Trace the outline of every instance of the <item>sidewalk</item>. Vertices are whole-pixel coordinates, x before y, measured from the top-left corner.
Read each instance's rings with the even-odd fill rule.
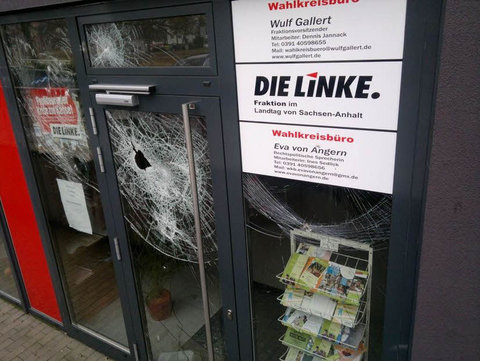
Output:
[[[28,314],[0,298],[0,361],[45,361],[49,360],[90,361],[105,361],[110,359],[79,342],[69,337],[62,331]]]

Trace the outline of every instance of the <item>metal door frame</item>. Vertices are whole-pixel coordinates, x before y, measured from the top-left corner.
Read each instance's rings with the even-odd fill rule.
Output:
[[[11,78],[8,69],[3,42],[0,46],[2,56],[0,56],[1,80],[6,90],[5,95],[12,121],[12,126],[17,144],[34,210],[46,257],[61,316],[62,322],[54,320],[40,311],[33,309],[29,311],[60,327],[66,331],[68,335],[79,340],[84,343],[117,360],[133,359],[133,345],[129,344],[131,352],[127,353],[123,346],[119,346],[116,342],[73,322],[68,307],[67,295],[61,275],[62,265],[57,256],[40,195],[27,141],[24,132]],[[78,47],[75,43],[76,26],[75,17],[60,16],[55,12],[41,13],[34,21],[43,21],[57,19],[65,19],[69,33],[73,56],[77,72],[81,67],[76,58],[76,51]],[[132,322],[128,309],[125,305],[126,296],[121,296],[125,291],[122,287],[118,287],[125,322],[125,326],[129,341],[135,339],[131,335],[133,327],[129,327]],[[112,218],[111,210],[106,195],[100,192],[104,215],[107,228]],[[113,261],[118,286],[124,284],[123,276],[118,265]],[[25,20],[17,16],[15,21],[4,22],[0,20],[0,24],[4,24],[33,21],[32,19]],[[97,172],[97,180],[101,190],[104,181]],[[109,233],[110,249],[111,255],[115,252],[112,240]],[[92,143],[91,134],[88,134],[90,148],[92,149]],[[85,117],[86,129],[88,126],[87,116]],[[80,83],[77,77],[77,83],[81,89]],[[93,159],[95,154],[92,150]],[[31,17],[30,12],[27,17]]]
[[[176,113],[181,114],[181,103],[194,102],[198,104],[198,111],[193,110],[191,115],[201,115],[206,117],[210,157],[213,166],[218,166],[222,168],[216,170],[212,166],[212,177],[216,219],[216,235],[218,242],[218,259],[222,298],[225,335],[228,341],[233,341],[232,346],[227,342],[230,353],[236,346],[236,329],[235,320],[227,321],[225,310],[230,309],[234,310],[234,304],[227,301],[232,298],[231,278],[229,272],[222,272],[229,267],[230,232],[228,218],[223,219],[219,216],[227,212],[226,194],[225,167],[223,152],[222,128],[220,119],[209,121],[208,119],[220,114],[218,97],[148,95],[140,95],[140,105],[132,108],[99,105],[95,105],[94,94],[91,94],[91,100],[94,108],[99,136],[99,146],[101,147],[107,179],[109,183],[108,190],[115,213],[115,237],[118,237],[122,255],[127,255],[129,259],[125,259],[124,270],[131,301],[134,308],[134,317],[137,321],[135,325],[140,354],[145,356],[148,352],[146,344],[149,341],[145,338],[145,343],[141,342],[145,333],[145,326],[142,321],[141,309],[143,305],[139,303],[137,295],[138,287],[134,274],[134,267],[128,239],[128,233],[123,214],[123,207],[115,167],[106,118],[103,111],[110,109],[130,111],[135,111]]]
[[[422,239],[424,207],[434,108],[436,80],[443,17],[444,1],[429,0],[423,1],[408,0],[407,9],[404,53],[393,199],[393,212],[387,286],[383,359],[410,360],[413,331],[418,265]],[[231,229],[231,255],[235,272],[236,313],[237,317],[239,360],[253,361],[252,317],[250,299],[250,281],[244,223],[238,118],[230,0],[212,0],[217,56],[217,68],[219,76],[188,76],[176,82],[169,78],[139,76],[145,83],[163,79],[157,91],[162,94],[176,94],[175,85],[187,86],[193,93],[220,97],[227,172],[228,204]],[[70,329],[56,263],[51,246],[21,124],[4,58],[3,45],[0,59],[1,77],[20,153],[56,292],[66,329]],[[184,5],[205,2],[193,0],[167,0],[163,2],[148,0],[132,5],[127,1],[59,7],[29,12],[11,13],[0,17],[0,24],[60,18],[67,18],[73,31],[77,31],[75,17],[172,5]],[[76,59],[79,85],[83,89],[93,77],[87,78]],[[68,332],[88,344],[102,350],[96,342],[81,334]],[[71,43],[81,56],[81,44],[78,39]],[[103,79],[118,81],[118,76],[107,76]],[[85,96],[82,92],[82,104],[85,111]]]
[[[407,0],[406,24],[399,115],[395,164],[391,234],[388,261],[387,290],[385,302],[382,360],[392,360],[405,361],[411,359],[417,281],[423,230],[423,222],[428,174],[428,164],[431,146],[438,66],[445,1],[428,0],[424,1]],[[235,265],[237,298],[237,311],[251,315],[250,283],[246,237],[243,225],[238,222],[243,216],[243,209],[237,206],[243,203],[241,175],[232,171],[229,175],[229,189],[230,215],[232,219],[232,241]],[[241,360],[255,360],[253,336],[251,330],[251,319],[244,317],[239,322]],[[225,141],[233,147],[227,154],[227,162],[241,157],[238,134],[225,135]]]
[[[220,112],[223,120],[237,126],[234,72],[233,61],[233,44],[231,39],[230,6],[229,1],[175,0],[166,0],[161,3],[151,0],[135,3],[123,0],[114,4],[106,3],[55,8],[48,11],[39,10],[0,17],[0,24],[66,19],[81,97],[80,101],[85,118],[85,123],[91,150],[95,150],[99,143],[93,133],[91,124],[88,120],[88,109],[90,105],[88,94],[88,84],[95,81],[96,76],[87,75],[87,67],[83,62],[83,58],[79,27],[77,22],[79,18],[89,16],[94,17],[115,12],[130,11],[194,4],[209,3],[212,8],[214,25],[224,30],[215,34],[214,48],[217,52],[217,64],[200,77],[198,73],[186,71],[186,75],[174,78],[170,75],[178,75],[177,71],[150,71],[143,71],[144,75],[134,76],[137,81],[159,84],[157,88],[159,94],[179,95],[186,93],[204,97],[215,96],[221,98]],[[113,261],[118,285],[128,285],[125,289],[119,287],[127,330],[136,336],[129,336],[130,354],[126,354],[108,342],[102,342],[99,337],[72,323],[60,273],[60,265],[56,258],[31,161],[28,147],[23,129],[5,56],[4,45],[0,43],[0,73],[19,151],[39,228],[63,323],[63,325],[46,317],[47,320],[63,328],[69,335],[102,352],[116,359],[135,359],[136,344],[140,355],[145,355],[144,345],[139,339],[141,331],[133,320],[138,314],[136,296],[128,293],[126,289],[134,286],[132,272],[125,272],[118,263]],[[231,309],[236,316],[236,298],[234,292],[233,270],[231,265],[232,253],[230,244],[225,244],[219,258],[219,266],[226,277],[231,279],[230,295],[222,294],[225,308]],[[115,254],[112,231],[115,223],[113,209],[107,196],[104,191],[101,196],[110,242],[111,254]],[[235,326],[235,336],[229,340],[227,352],[231,361],[238,360],[238,334]],[[99,170],[98,160],[94,157],[97,179],[100,189],[106,190],[106,179]],[[102,80],[117,82],[123,78],[117,75],[103,75]],[[224,198],[222,206],[228,216],[227,198]],[[224,135],[232,133],[222,128]],[[234,168],[239,170],[239,159]],[[218,56],[220,52],[220,48],[225,56]],[[232,326],[237,322],[235,316]],[[231,171],[232,162],[228,166]]]
[[[220,100],[221,123],[225,121],[225,106],[228,97],[224,95],[229,93],[236,104],[234,87],[229,88],[228,92],[222,92],[220,85],[228,82],[222,74],[222,66],[226,68],[227,63],[225,57],[218,55],[222,52],[220,44],[229,40],[222,37],[223,32],[215,32],[214,38],[213,27],[218,28],[218,22],[230,17],[229,2],[220,1],[214,2],[209,5],[195,5],[195,9],[212,12],[206,16],[209,29],[209,42],[210,56],[216,53],[216,62],[212,60],[208,69],[197,69],[193,68],[180,70],[173,68],[108,69],[93,69],[85,62],[85,69],[77,72],[83,103],[89,98],[90,104],[84,104],[84,110],[88,107],[96,108],[93,100],[86,95],[89,84],[102,83],[116,84],[120,83],[151,84],[155,85],[155,95],[182,96],[187,94],[190,100],[203,97],[213,97]],[[219,242],[219,268],[221,275],[223,310],[230,309],[237,316],[233,275],[231,242],[228,236],[228,242]],[[100,21],[128,20],[137,19],[138,13],[143,19],[150,13],[145,10],[132,11],[125,13],[126,9],[121,7],[115,7],[116,13],[106,15],[98,14],[77,18],[80,41],[84,42],[83,25]],[[144,333],[138,301],[135,292],[130,292],[129,302],[132,307],[132,318],[139,321],[134,325],[139,353],[144,358],[147,354],[146,343],[142,342]],[[109,187],[112,209],[122,210],[112,157],[104,152],[108,183],[117,185],[113,187]],[[228,340],[227,344],[229,360],[238,360],[237,320],[235,316],[233,321],[223,323]],[[126,241],[125,227],[122,214],[120,210],[113,215],[116,221],[115,228],[117,233],[124,241],[120,243],[122,254],[129,254],[129,246]],[[124,275],[128,289],[132,291],[137,288],[133,272],[133,262],[130,255],[125,261]],[[177,7],[179,15],[193,13],[180,6],[179,2],[166,1],[162,6],[169,10],[164,13],[171,14]],[[217,184],[216,192],[222,191],[226,196],[215,198],[216,207],[221,208],[220,214],[228,214],[227,191],[223,192]],[[95,143],[103,149],[110,149],[109,139],[91,136]],[[106,124],[102,125],[97,122],[98,132],[106,134]],[[86,46],[77,47],[82,50],[83,59],[87,62]],[[156,3],[155,14],[162,14],[160,4]],[[228,113],[228,117],[233,120],[237,126],[236,118],[232,117],[232,113]],[[225,153],[225,148],[217,148],[216,152]],[[230,235],[230,230],[223,229],[221,233]],[[104,116],[95,111],[95,116],[99,118]],[[87,121],[90,135],[94,133]],[[233,50],[233,44],[230,40],[229,47]],[[230,49],[223,48],[226,54]],[[235,75],[225,71],[223,74]],[[227,225],[230,217],[226,217]],[[137,6],[132,9],[143,8]],[[108,172],[109,165],[112,166]]]

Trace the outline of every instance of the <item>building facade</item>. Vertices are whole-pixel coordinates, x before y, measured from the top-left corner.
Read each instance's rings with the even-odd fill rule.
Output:
[[[221,0],[96,1],[57,1],[46,0],[0,4],[0,96],[1,222],[0,295],[116,360],[336,360],[451,360],[479,356],[478,245],[478,166],[474,155],[478,145],[478,93],[479,5],[475,2],[390,0],[313,1]]]

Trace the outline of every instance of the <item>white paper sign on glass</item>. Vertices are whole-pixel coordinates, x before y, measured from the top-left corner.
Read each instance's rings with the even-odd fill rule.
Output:
[[[345,187],[391,194],[393,187],[393,181],[396,137],[396,133],[391,132],[297,126],[244,122],[240,122],[242,158],[242,164],[243,172]]]
[[[402,59],[407,0],[318,0],[314,1],[282,0],[239,0],[232,2],[232,8],[236,62],[289,62],[294,61],[309,62],[339,60],[369,60]]]
[[[74,229],[81,232],[92,234],[92,227],[88,212],[84,191],[81,183],[57,179],[57,182],[63,207],[69,226]]]
[[[50,124],[51,133],[52,137],[56,138],[65,139],[77,140],[81,140],[83,136],[85,136],[86,135],[82,134],[81,129],[79,125],[63,124]]]
[[[356,63],[328,63],[284,64],[273,64],[237,65],[237,75],[239,114],[241,120],[264,122],[287,123],[368,129],[397,130],[402,63],[398,62],[358,62]]]

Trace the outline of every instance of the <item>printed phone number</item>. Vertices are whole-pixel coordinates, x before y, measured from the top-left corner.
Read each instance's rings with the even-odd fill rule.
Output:
[[[283,165],[296,167],[311,168],[321,170],[325,170],[325,167],[323,166],[313,164],[297,163],[293,162],[283,161],[281,164]]]
[[[281,47],[296,46],[315,45],[326,45],[328,41],[324,40],[306,40],[304,41],[296,41],[298,42],[291,41],[276,43],[273,44],[273,48],[274,47],[283,46]]]

